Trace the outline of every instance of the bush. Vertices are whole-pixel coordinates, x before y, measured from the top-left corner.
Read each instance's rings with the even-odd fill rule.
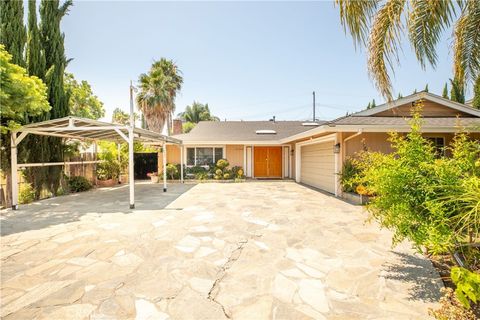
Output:
[[[29,183],[24,183],[20,185],[19,192],[19,203],[22,204],[27,204],[33,202],[35,199],[35,192],[31,184]]]
[[[229,164],[228,160],[224,159],[221,159],[217,161],[216,167],[221,170],[223,171],[224,170],[229,166]]]
[[[97,171],[96,169],[97,178],[100,180],[105,180],[116,179],[120,176],[121,170],[121,166],[119,161],[108,159],[110,160],[105,160],[97,165]]]
[[[92,187],[92,185],[85,177],[81,176],[73,176],[75,177],[70,177],[68,181],[69,187],[71,192],[80,192],[90,190]]]
[[[432,315],[435,319],[440,320],[475,320],[476,318],[473,312],[463,307],[463,306],[454,294],[453,290],[450,288],[442,288],[443,296],[440,300],[440,308],[436,310],[429,310],[430,315]]]
[[[209,173],[207,172],[200,172],[195,175],[195,179],[200,180],[207,180],[209,177]]]
[[[166,165],[166,172],[168,177],[173,180],[174,179],[179,179],[180,177],[180,173],[176,165],[171,163]]]
[[[240,179],[244,177],[244,172],[242,168],[243,167],[237,166],[233,166],[231,170],[231,178],[235,178]]]

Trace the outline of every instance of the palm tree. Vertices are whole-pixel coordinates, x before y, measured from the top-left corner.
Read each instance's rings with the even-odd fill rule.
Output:
[[[334,0],[339,8],[342,26],[352,35],[355,45],[366,46],[368,50],[368,67],[369,73],[376,86],[384,97],[391,101],[392,97],[391,82],[388,69],[393,70],[394,63],[399,63],[398,53],[402,36],[406,29],[410,43],[422,68],[426,67],[427,63],[435,68],[437,60],[436,46],[440,39],[441,33],[453,23],[453,65],[454,77],[462,87],[469,81],[476,79],[480,68],[480,1],[476,0],[373,0],[369,1],[361,0]]]
[[[136,99],[138,107],[143,113],[149,129],[161,133],[166,122],[170,130],[170,124],[171,116],[175,109],[175,100],[177,93],[181,88],[183,81],[180,71],[177,66],[173,61],[162,58],[158,61],[155,61],[147,74],[141,74],[139,78],[139,86],[140,90]]]
[[[208,104],[204,104],[194,101],[191,106],[187,106],[184,112],[178,114],[179,117],[186,122],[197,123],[201,121],[219,121],[218,117],[211,115]]]

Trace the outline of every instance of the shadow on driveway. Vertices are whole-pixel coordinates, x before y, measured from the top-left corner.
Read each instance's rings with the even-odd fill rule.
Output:
[[[51,226],[79,221],[82,216],[87,215],[102,215],[112,213],[123,213],[127,214],[141,211],[158,210],[164,209],[169,204],[194,186],[194,184],[184,184],[176,183],[168,185],[168,190],[165,194],[163,191],[163,184],[154,184],[147,182],[136,182],[135,187],[135,209],[129,209],[129,190],[128,185],[123,185],[111,188],[100,188],[85,192],[52,198],[38,201],[28,205],[20,205],[19,210],[15,211],[9,209],[1,211],[0,218],[0,235],[2,236],[30,230],[38,230]]]
[[[404,282],[411,284],[411,287],[408,293],[410,300],[429,302],[438,302],[441,296],[439,288],[436,284],[439,284],[439,276],[435,269],[432,266],[430,261],[425,258],[398,252],[393,252],[400,260],[396,263],[389,263],[385,264],[383,269],[387,272],[386,279],[394,280]]]

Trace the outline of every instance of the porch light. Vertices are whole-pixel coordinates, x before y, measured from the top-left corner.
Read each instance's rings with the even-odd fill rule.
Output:
[[[340,143],[336,143],[338,144],[335,144],[333,150],[334,154],[339,154],[340,152]]]

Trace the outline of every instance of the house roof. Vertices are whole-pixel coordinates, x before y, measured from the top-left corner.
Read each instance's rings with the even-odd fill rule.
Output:
[[[331,122],[328,124],[329,126],[346,125],[366,125],[389,126],[397,126],[406,125],[411,118],[397,117],[372,117],[352,116],[341,118]],[[473,125],[480,126],[480,118],[470,117],[472,118],[463,118],[445,117],[440,118],[422,118],[423,126],[426,127],[456,127],[460,125],[468,127]]]
[[[304,121],[224,121],[200,121],[189,133],[172,136],[181,140],[185,143],[192,142],[261,142],[276,141],[312,129],[312,124]],[[319,125],[326,123],[325,121],[319,121]],[[272,131],[275,133],[266,133]]]
[[[405,97],[389,102],[383,104],[373,108],[360,111],[351,115],[354,116],[371,116],[384,111],[419,100],[424,99],[435,102],[448,107],[455,110],[469,114],[473,116],[480,117],[480,110],[474,108],[465,104],[455,102],[437,95],[427,92],[423,91],[421,92],[415,93]]]

